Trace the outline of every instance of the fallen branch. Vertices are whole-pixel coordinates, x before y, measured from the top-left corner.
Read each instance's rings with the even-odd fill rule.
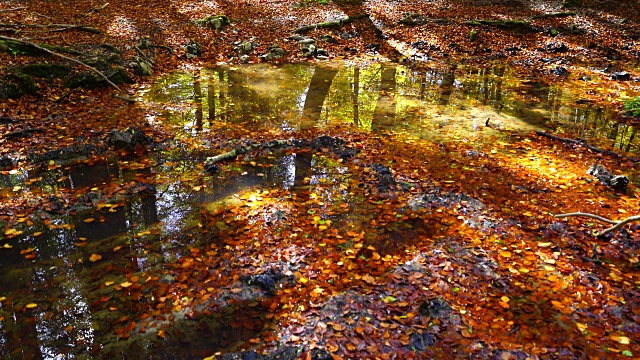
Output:
[[[15,7],[17,8],[1,9],[0,8],[0,12],[9,12],[21,10],[26,9],[26,7]]]
[[[60,28],[58,29],[49,30],[49,31],[56,32],[70,30],[74,29],[88,32],[98,34],[102,34],[101,30],[95,28],[82,25],[62,24],[49,24],[45,25],[37,24],[20,24],[0,23],[0,26],[15,28],[37,28],[41,29]]]
[[[12,41],[16,42],[33,47],[39,50],[49,54],[55,56],[68,60],[81,65],[89,69],[107,81],[107,83],[122,93],[122,90],[114,83],[103,73],[95,68],[79,60],[61,54],[50,50],[32,42],[19,39],[11,37],[0,36],[0,40]]]
[[[307,31],[316,29],[321,28],[337,28],[354,21],[368,17],[368,14],[365,13],[352,16],[348,16],[339,20],[333,21],[329,21],[315,24],[307,25],[302,26],[294,30],[294,33],[302,33]]]
[[[532,16],[527,19],[530,20],[541,19],[552,18],[556,18],[574,16],[577,14],[574,12],[557,12],[559,13],[555,13],[536,15]]]
[[[571,139],[561,137],[539,130],[535,130],[536,134],[555,140],[565,143],[576,144],[585,147],[594,152],[618,158],[626,159],[635,163],[640,163],[640,159],[633,158],[622,154],[617,153],[613,151],[601,149],[587,143],[581,140]]]
[[[280,146],[288,145],[291,142],[287,140],[274,140],[265,144],[255,144],[242,147],[243,146],[236,147],[235,149],[219,155],[207,158],[205,162],[205,167],[209,167],[221,161],[235,159],[237,156],[262,147],[270,148]]]
[[[597,236],[602,236],[610,232],[617,230],[623,226],[631,222],[640,221],[640,215],[632,216],[622,220],[618,221],[611,220],[600,216],[588,213],[576,212],[575,213],[559,214],[554,216],[554,218],[575,217],[586,217],[598,220],[599,221],[615,225],[600,232]]]
[[[57,103],[68,97],[80,89],[78,88],[74,88],[76,89],[73,89],[64,94],[54,101],[54,103]]]
[[[86,12],[87,15],[92,13],[96,13],[102,10],[108,6],[109,4],[108,2],[104,4],[103,5],[97,6],[93,8]]]

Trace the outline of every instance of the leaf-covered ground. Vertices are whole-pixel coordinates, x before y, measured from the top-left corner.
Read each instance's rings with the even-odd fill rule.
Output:
[[[206,133],[193,137],[167,124],[152,122],[156,109],[114,98],[112,89],[68,91],[60,78],[36,78],[39,94],[0,102],[0,156],[12,159],[2,175],[22,177],[23,183],[0,190],[1,256],[12,251],[1,279],[14,290],[0,289],[0,355],[13,358],[43,350],[36,323],[56,323],[60,331],[50,337],[63,341],[42,357],[68,354],[101,357],[142,353],[200,359],[219,349],[250,359],[249,349],[291,358],[622,358],[639,356],[639,317],[638,224],[600,238],[593,234],[607,226],[585,218],[553,219],[554,214],[579,210],[616,220],[639,213],[637,182],[623,195],[603,186],[584,172],[596,161],[615,174],[637,175],[637,162],[608,156],[531,134],[520,134],[501,129],[505,136],[488,143],[426,141],[400,132],[364,132],[349,126],[297,132],[258,131],[216,122]],[[154,60],[155,76],[177,68],[198,69],[209,62],[239,63],[238,41],[257,43],[243,62],[256,62],[274,44],[288,52],[280,62],[307,61],[297,41],[288,39],[298,27],[367,13],[367,17],[332,28],[310,29],[303,35],[325,40],[319,42],[333,60],[366,63],[387,57],[414,66],[453,68],[458,63],[507,58],[520,76],[543,81],[574,81],[588,75],[582,100],[621,107],[620,99],[637,92],[638,2],[494,2],[286,1],[246,1],[183,1],[111,2],[0,1],[2,23],[89,25],[103,31],[97,34],[74,30],[46,32],[40,28],[0,29],[8,36],[91,51],[99,44],[112,44],[122,51],[123,65],[139,54],[135,47],[141,38],[174,49],[173,55],[159,47],[145,53]],[[345,141],[342,145],[291,146],[272,152],[263,149],[221,164],[218,174],[204,175],[203,158],[230,150],[236,144],[293,138],[310,142],[325,134]],[[160,199],[170,195],[174,206],[190,216],[180,223],[146,224],[139,204],[126,202],[140,194]],[[243,188],[233,187],[247,172],[254,178],[277,178],[275,161],[292,155],[310,163],[289,187],[255,184]],[[121,171],[88,184],[74,184],[66,172],[79,169],[51,151],[62,150],[87,157],[79,171],[96,172],[120,155]],[[113,212],[139,215],[123,237],[92,242],[91,235],[100,226],[109,227]],[[80,278],[85,282],[86,310],[60,303],[57,289]],[[111,129],[140,128],[153,141],[142,141],[134,148],[115,149]],[[33,246],[39,237],[74,230],[76,243],[65,243],[65,259],[57,259],[50,243]],[[198,194],[227,186],[238,195],[204,208]],[[35,59],[18,53],[0,53],[2,76]],[[193,21],[215,14],[226,14],[232,22],[219,31],[201,26]],[[129,96],[155,78],[136,77],[137,84],[121,85]],[[187,58],[186,44],[196,41],[203,53],[195,59]],[[104,328],[77,320],[82,313],[92,313]],[[98,341],[88,344],[84,326],[92,328]],[[628,71],[631,81],[621,81],[613,75]],[[81,214],[69,223],[55,216]],[[633,122],[618,111],[618,120]],[[219,339],[198,339],[214,333]],[[47,56],[36,62],[57,61]]]

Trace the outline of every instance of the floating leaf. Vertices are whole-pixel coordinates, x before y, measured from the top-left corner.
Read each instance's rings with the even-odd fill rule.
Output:
[[[26,305],[26,308],[30,309],[38,307],[37,306],[37,304],[35,303],[30,303]]]
[[[129,282],[124,282],[119,285],[123,288],[127,288],[131,286],[133,284]]]
[[[102,256],[98,254],[92,254],[89,259],[91,262],[95,262],[103,258],[102,257]]]
[[[87,218],[83,221],[86,223],[90,223],[96,220],[94,219],[96,218]]]

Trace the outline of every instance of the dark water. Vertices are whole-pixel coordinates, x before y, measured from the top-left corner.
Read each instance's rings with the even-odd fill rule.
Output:
[[[327,205],[348,201],[357,213],[372,205],[346,193],[340,186],[349,182],[349,175],[340,163],[306,152],[273,152],[240,161],[222,175],[204,175],[196,165],[204,160],[201,153],[180,145],[153,153],[142,159],[114,159],[95,165],[80,165],[33,172],[19,171],[0,176],[0,195],[3,200],[18,198],[50,205],[93,192],[110,195],[111,205],[102,209],[78,208],[69,214],[28,217],[16,228],[23,234],[1,240],[0,260],[0,358],[14,359],[111,358],[202,358],[218,351],[236,349],[258,336],[268,323],[259,306],[222,307],[198,321],[187,320],[178,312],[167,341],[159,339],[156,332],[136,333],[123,340],[113,333],[122,318],[136,319],[149,310],[145,305],[145,284],[138,300],[120,297],[106,282],[122,283],[136,273],[162,273],[194,247],[212,247],[212,239],[199,235],[203,212],[215,210],[261,190],[286,189],[295,197],[320,196]],[[407,139],[464,143],[503,141],[512,132],[529,132],[536,129],[569,129],[584,139],[625,151],[637,152],[640,145],[636,128],[611,121],[611,109],[582,100],[581,93],[569,83],[545,87],[534,79],[521,78],[504,64],[480,69],[458,67],[441,70],[411,70],[402,66],[374,64],[362,67],[317,67],[310,65],[223,67],[163,76],[141,96],[151,104],[148,121],[176,124],[181,136],[196,137],[218,123],[244,127],[247,131],[270,130],[286,133],[341,124],[382,135],[397,134]],[[317,184],[334,184],[330,191],[316,194],[311,189]],[[147,183],[155,187],[139,192],[129,190]],[[358,221],[353,214],[334,221]],[[101,261],[89,261],[91,254],[101,254]],[[130,189],[119,196],[112,189]]]

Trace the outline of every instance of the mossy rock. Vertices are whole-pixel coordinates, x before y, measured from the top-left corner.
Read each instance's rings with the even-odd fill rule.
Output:
[[[229,18],[225,15],[219,15],[211,16],[195,21],[202,26],[204,26],[214,30],[218,30],[230,24]]]
[[[69,67],[62,65],[58,64],[37,63],[33,64],[28,64],[18,69],[16,73],[28,75],[40,78],[63,78],[68,75],[72,71]]]
[[[50,56],[49,54],[37,48],[30,45],[17,42],[9,40],[0,40],[0,51],[6,53],[14,55],[42,56]]]
[[[86,71],[70,77],[65,82],[65,86],[69,88],[76,88],[80,87],[90,89],[106,87],[110,86],[104,78],[93,72]],[[134,81],[122,67],[117,67],[107,71],[103,71],[110,81],[111,81],[117,85],[125,83],[133,85]]]
[[[30,76],[25,74],[10,74],[1,79],[0,80],[0,99],[16,99],[26,95],[37,95],[37,88],[34,82]]]

